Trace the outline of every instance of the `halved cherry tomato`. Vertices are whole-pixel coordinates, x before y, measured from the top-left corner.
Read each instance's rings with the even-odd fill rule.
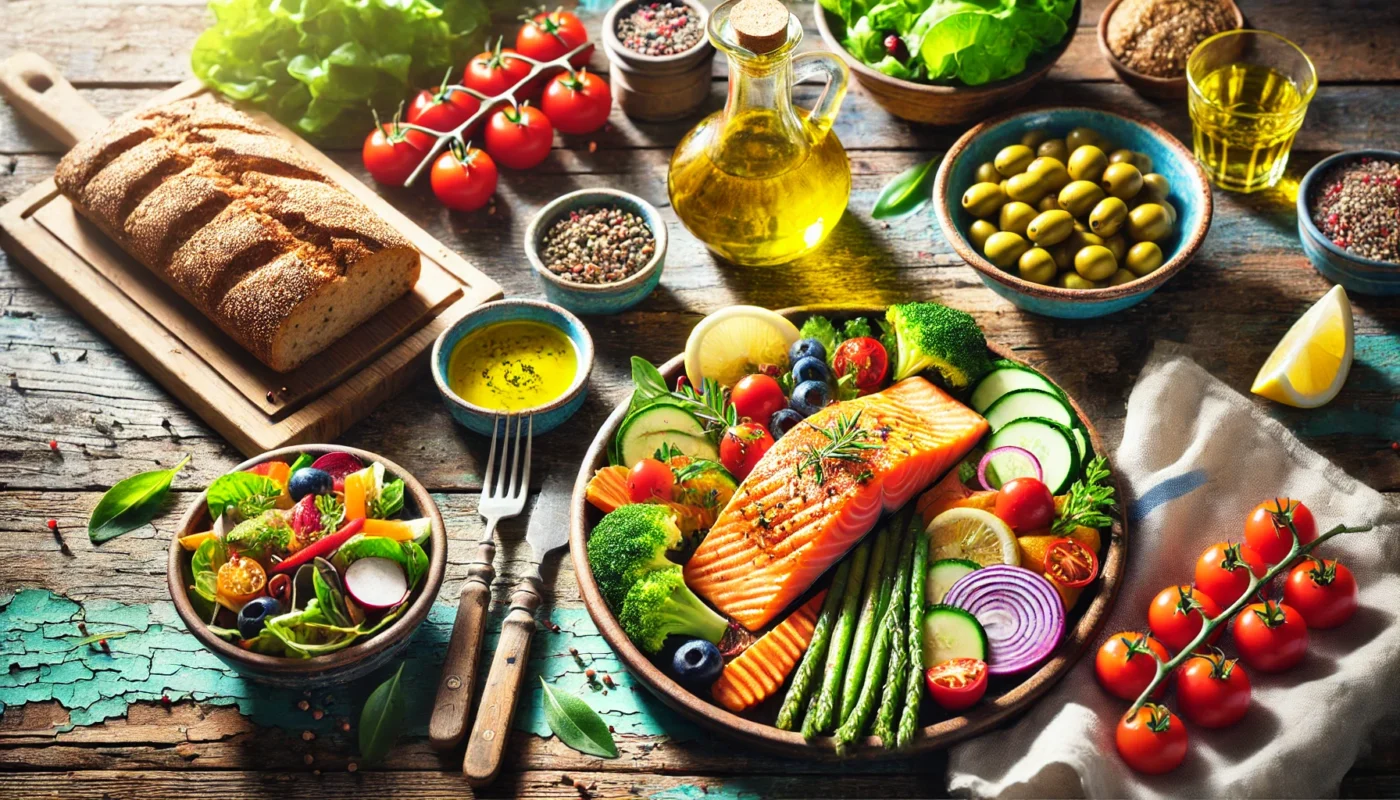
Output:
[[[608,84],[598,76],[581,69],[576,72],[568,71],[559,74],[549,81],[541,98],[541,109],[558,130],[566,134],[588,134],[600,129],[606,122],[611,111],[612,97]]]
[[[484,134],[485,148],[495,161],[510,169],[525,170],[538,165],[548,156],[553,142],[553,128],[548,118],[538,109],[528,105],[514,107],[507,105],[496,111],[489,120]]]
[[[746,478],[753,468],[774,443],[774,439],[764,425],[752,422],[730,426],[725,432],[721,440],[719,451],[722,465],[739,480]]]
[[[1295,566],[1288,576],[1284,586],[1284,602],[1298,611],[1309,627],[1323,629],[1336,627],[1347,621],[1357,609],[1357,583],[1350,569],[1334,560],[1321,560],[1309,557]]]
[[[1111,694],[1125,700],[1136,700],[1155,677],[1158,661],[1165,663],[1170,657],[1166,649],[1152,637],[1138,632],[1124,632],[1112,636],[1102,644],[1095,658],[1096,675],[1102,687]],[[1153,697],[1161,696],[1166,687],[1160,684]]]
[[[868,337],[857,337],[842,342],[836,349],[832,357],[832,368],[838,378],[854,372],[855,384],[862,395],[877,391],[888,373],[888,355],[884,347],[878,340]]]
[[[436,159],[430,174],[431,187],[435,195],[444,206],[457,211],[468,212],[479,210],[487,204],[497,188],[498,172],[495,163],[487,153],[477,148],[463,146],[455,140],[449,152],[445,152]]]
[[[1149,702],[1132,715],[1120,720],[1115,736],[1117,748],[1122,758],[1132,769],[1145,774],[1163,774],[1172,770],[1181,764],[1187,753],[1188,738],[1184,723],[1164,706]]]
[[[1300,662],[1306,654],[1309,637],[1307,627],[1300,613],[1289,605],[1266,600],[1262,603],[1251,604],[1242,609],[1233,622],[1232,631],[1235,645],[1246,664],[1262,672],[1280,672],[1291,668]]]
[[[520,58],[515,50],[500,47],[502,43],[499,39],[493,49],[479,54],[468,62],[462,81],[463,85],[488,97],[493,97],[505,93],[531,73],[532,65]]]
[[[217,573],[216,590],[219,597],[234,608],[240,607],[251,599],[262,594],[267,582],[267,575],[260,563],[253,559],[235,554],[231,555],[229,561],[221,566]]]
[[[1306,544],[1314,540],[1317,535],[1316,522],[1310,510],[1299,500],[1281,498],[1263,502],[1254,509],[1244,525],[1245,542],[1269,565],[1277,564],[1285,558],[1293,545],[1293,535],[1288,525],[1290,519],[1297,531],[1299,543]]]
[[[1250,572],[1261,578],[1268,568],[1262,557],[1250,547],[1239,543],[1220,542],[1206,549],[1201,555],[1195,567],[1195,585],[1223,608],[1228,607],[1247,591],[1250,581]]]
[[[1079,588],[1088,585],[1098,576],[1099,566],[1097,555],[1078,541],[1068,538],[1061,538],[1051,542],[1044,558],[1043,566],[1046,576],[1056,583],[1066,588]]]
[[[1194,587],[1183,585],[1165,588],[1154,599],[1148,611],[1149,626],[1154,636],[1171,651],[1178,652],[1185,648],[1203,628],[1204,617],[1215,618],[1220,614],[1221,610],[1214,600]],[[1216,628],[1208,638],[1207,643],[1214,643],[1223,632],[1223,625]]]
[[[647,458],[640,461],[632,467],[626,480],[629,498],[634,503],[642,503],[655,498],[668,502],[672,500],[675,483],[675,476],[670,466],[655,458]]]
[[[995,499],[994,514],[1005,522],[1015,531],[1022,534],[1049,528],[1054,519],[1055,513],[1054,499],[1048,487],[1041,481],[1033,477],[1025,477],[1011,480],[1002,485]]]
[[[557,10],[552,12],[542,11],[526,21],[517,35],[516,49],[522,54],[540,61],[552,61],[564,55],[574,48],[584,44],[588,39],[586,28],[577,15],[567,11]],[[588,63],[593,47],[588,47],[572,57],[569,62],[577,68]]]
[[[406,116],[407,122],[442,132],[452,131],[465,122],[480,110],[481,103],[476,97],[464,91],[446,86],[421,90],[410,103]],[[471,128],[462,132],[463,139],[470,135]]]
[[[1219,728],[1233,725],[1243,717],[1249,707],[1251,695],[1251,684],[1243,668],[1239,667],[1235,659],[1227,659],[1217,650],[1212,654],[1199,654],[1191,656],[1178,670],[1176,691],[1182,714],[1195,724],[1208,728]]]
[[[739,380],[735,385],[732,391],[731,401],[740,417],[766,424],[775,413],[788,405],[788,400],[777,380],[766,375],[758,374],[750,374]]]
[[[941,662],[925,671],[925,681],[929,691],[935,702],[947,711],[960,711],[972,707],[986,694],[988,673],[987,666],[983,661],[971,658],[958,658]]]

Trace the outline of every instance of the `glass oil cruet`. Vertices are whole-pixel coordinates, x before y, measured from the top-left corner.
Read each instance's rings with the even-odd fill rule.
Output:
[[[837,224],[847,205],[851,186],[850,165],[844,149],[831,128],[848,85],[848,70],[838,58],[824,51],[793,55],[802,37],[802,26],[779,0],[729,0],[712,11],[708,27],[709,39],[728,56],[729,80],[726,107],[703,120],[683,138],[672,156],[668,181],[670,202],[684,225],[715,253],[736,264],[757,266],[786,263],[816,248]],[[828,86],[810,111],[794,108],[791,95],[793,84],[812,77],[826,77]]]

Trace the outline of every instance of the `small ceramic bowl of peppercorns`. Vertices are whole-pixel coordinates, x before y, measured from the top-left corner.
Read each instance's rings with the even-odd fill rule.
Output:
[[[659,284],[668,242],[666,225],[657,208],[636,195],[613,189],[583,189],[563,195],[541,208],[530,222],[525,235],[525,251],[532,266],[542,280],[548,300],[580,315],[615,314],[637,305]]]
[[[1400,152],[1370,149],[1342,152],[1322,160],[1306,173],[1297,191],[1297,221],[1302,248],[1317,271],[1350,292],[1371,295],[1400,295]]]

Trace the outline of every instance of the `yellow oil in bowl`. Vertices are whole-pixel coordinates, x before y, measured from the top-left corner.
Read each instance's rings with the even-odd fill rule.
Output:
[[[464,336],[453,349],[448,364],[448,385],[457,396],[469,403],[492,411],[513,412],[537,408],[563,396],[578,375],[578,355],[573,343],[564,331],[543,322],[519,320],[493,323],[482,327]]]

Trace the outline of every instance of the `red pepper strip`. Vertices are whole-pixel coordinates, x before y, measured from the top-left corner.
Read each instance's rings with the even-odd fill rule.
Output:
[[[337,532],[316,541],[285,559],[272,568],[271,572],[276,574],[289,572],[319,556],[326,556],[334,552],[350,538],[361,532],[364,524],[364,519],[355,519],[348,522]]]

